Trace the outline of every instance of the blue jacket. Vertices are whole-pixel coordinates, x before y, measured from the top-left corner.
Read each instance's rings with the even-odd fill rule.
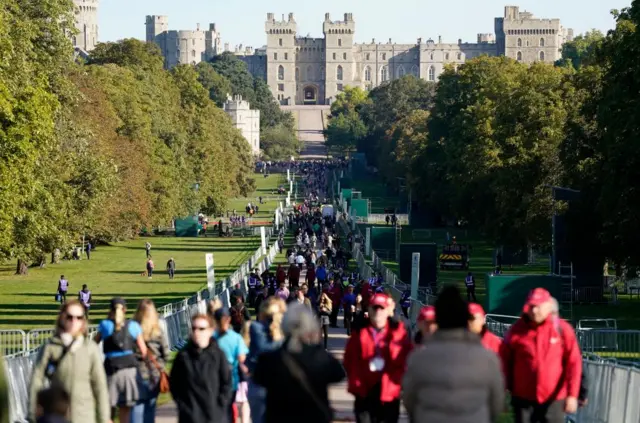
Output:
[[[250,339],[249,352],[246,359],[246,364],[250,372],[253,372],[257,363],[258,358],[262,353],[276,350],[282,343],[282,341],[275,341],[271,339],[268,326],[264,322],[256,321],[251,323],[250,328]]]

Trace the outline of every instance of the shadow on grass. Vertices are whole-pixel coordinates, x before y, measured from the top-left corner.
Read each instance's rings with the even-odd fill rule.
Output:
[[[190,252],[199,252],[206,253],[218,251],[221,252],[251,252],[244,248],[239,247],[237,248],[230,248],[226,247],[214,249],[195,248],[185,247],[177,248],[160,246],[151,251],[151,255],[152,257],[159,252],[165,251]],[[124,249],[139,250],[139,247],[124,246]]]

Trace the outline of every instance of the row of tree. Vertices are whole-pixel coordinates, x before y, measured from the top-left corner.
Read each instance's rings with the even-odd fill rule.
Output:
[[[35,3],[7,0],[0,12],[0,260],[18,260],[18,272],[24,273],[30,264],[43,262],[48,254],[59,248],[64,254],[85,235],[98,240],[121,240],[137,235],[142,228],[169,224],[172,218],[200,211],[213,214],[223,211],[229,198],[252,193],[254,182],[250,177],[254,164],[249,145],[219,106],[228,94],[240,93],[262,109],[264,131],[286,129],[293,134],[291,117],[281,113],[266,86],[252,79],[253,97],[235,85],[237,75],[230,69],[227,79],[222,64],[229,60],[225,57],[205,66],[179,66],[169,71],[163,70],[163,58],[155,45],[133,40],[98,45],[86,64],[75,63],[71,43],[67,36],[74,28],[73,4],[66,0],[45,0]],[[219,73],[202,71],[208,67],[219,67]]]
[[[504,57],[479,57],[457,67],[448,67],[435,84],[408,76],[385,84],[369,92],[348,88],[332,106],[332,116],[326,134],[328,147],[342,153],[361,151],[390,183],[398,177],[406,178],[416,200],[426,209],[446,220],[462,221],[484,232],[496,243],[510,245],[534,244],[548,246],[550,242],[550,220],[553,212],[568,213],[568,203],[552,201],[551,186],[561,186],[580,191],[579,198],[571,202],[570,212],[573,231],[569,236],[575,249],[599,258],[609,258],[618,263],[637,263],[640,259],[640,196],[637,191],[640,173],[640,104],[637,100],[640,84],[640,64],[636,59],[640,36],[637,30],[640,19],[640,7],[635,1],[630,8],[613,12],[617,22],[616,28],[605,36],[597,30],[578,37],[564,46],[562,58],[554,65],[538,63],[529,66]]]

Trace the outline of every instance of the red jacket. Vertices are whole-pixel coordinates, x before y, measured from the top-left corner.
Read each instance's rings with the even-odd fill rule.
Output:
[[[307,270],[306,276],[306,280],[309,284],[313,284],[315,282],[316,278],[316,272],[314,268],[311,268]]]
[[[333,307],[339,307],[342,301],[343,292],[339,285],[336,283],[334,283],[333,287],[330,288],[330,298],[332,299]]]
[[[406,368],[407,358],[412,348],[412,344],[403,322],[390,322],[381,334],[381,350],[385,365],[381,372],[370,372],[369,362],[376,356],[376,350],[370,324],[352,334],[347,343],[344,358],[344,365],[348,380],[348,391],[352,394],[359,397],[366,397],[370,391],[377,383],[381,381],[381,394],[380,401],[385,402],[390,402],[400,398],[402,381]]]
[[[487,330],[483,335],[481,339],[482,345],[487,349],[499,354],[502,342],[502,339],[494,334]]]
[[[563,320],[550,317],[543,323],[537,326],[525,317],[521,317],[511,328],[506,335],[500,351],[507,388],[513,396],[542,404],[551,400],[563,400],[569,396],[577,398],[580,390],[582,369],[582,359],[580,349],[573,329],[570,324]]]

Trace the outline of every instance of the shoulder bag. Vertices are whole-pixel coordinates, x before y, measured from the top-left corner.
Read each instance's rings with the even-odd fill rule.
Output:
[[[158,370],[160,376],[159,377],[158,385],[160,393],[168,393],[170,390],[170,386],[169,377],[166,372],[158,362],[154,354],[148,351],[148,358],[156,369]]]

